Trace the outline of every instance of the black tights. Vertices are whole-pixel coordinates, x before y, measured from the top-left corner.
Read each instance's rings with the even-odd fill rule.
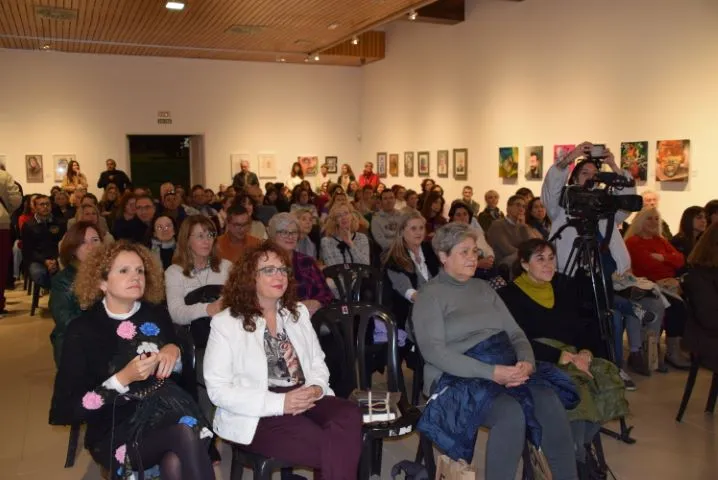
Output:
[[[146,469],[159,464],[161,477],[164,480],[215,480],[214,471],[208,453],[207,439],[201,441],[196,432],[182,424],[176,424],[147,433],[141,441],[138,449],[142,467]],[[131,457],[133,466],[141,465],[137,458]]]

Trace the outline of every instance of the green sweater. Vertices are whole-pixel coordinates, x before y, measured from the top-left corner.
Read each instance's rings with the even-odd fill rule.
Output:
[[[55,323],[55,327],[51,333],[50,338],[53,348],[54,359],[58,367],[60,362],[62,347],[66,331],[71,321],[80,316],[82,312],[77,299],[73,292],[73,285],[77,272],[76,267],[71,264],[52,277],[49,303],[49,307]]]
[[[533,352],[528,339],[512,317],[502,300],[486,281],[473,278],[465,282],[458,281],[443,270],[419,290],[412,314],[415,338],[425,362],[424,377],[424,391],[428,394],[433,384],[444,372],[460,377],[493,379],[494,366],[471,358],[463,354],[475,345],[501,331],[505,331],[510,338],[519,361],[525,361],[535,364]]]

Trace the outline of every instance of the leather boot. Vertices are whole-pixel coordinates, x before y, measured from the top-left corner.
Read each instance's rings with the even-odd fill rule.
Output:
[[[630,353],[627,362],[628,368],[632,371],[640,375],[645,376],[651,376],[651,371],[648,365],[647,359],[643,352],[640,349],[639,351]]]
[[[680,348],[680,337],[666,337],[666,363],[667,363],[675,368],[683,370],[688,370],[690,367],[690,362],[685,359]]]

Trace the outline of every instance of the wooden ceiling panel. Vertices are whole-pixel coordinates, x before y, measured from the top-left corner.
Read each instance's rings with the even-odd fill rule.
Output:
[[[172,11],[165,8],[166,0],[0,0],[0,45],[4,48],[38,49],[47,48],[65,52],[163,56],[197,58],[219,58],[237,60],[261,58],[276,62],[278,58],[299,58],[302,63],[308,54],[327,50],[326,63],[358,65],[383,58],[383,50],[379,56],[373,49],[371,56],[354,48],[344,48],[353,35],[360,35],[409,11],[433,3],[434,0],[188,0],[183,11]],[[41,17],[36,9],[46,7],[67,9],[74,18],[60,20]],[[229,29],[236,26],[246,27],[238,33]],[[52,10],[53,15],[63,15],[69,12]],[[338,60],[347,55],[349,60]]]

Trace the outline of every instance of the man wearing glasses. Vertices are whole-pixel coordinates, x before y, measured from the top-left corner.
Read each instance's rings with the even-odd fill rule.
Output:
[[[23,258],[29,263],[29,273],[32,280],[38,285],[49,290],[51,276],[59,271],[58,255],[58,245],[66,230],[66,224],[63,218],[54,218],[51,213],[51,205],[49,197],[45,195],[37,195],[34,200],[35,216],[24,224],[22,231],[23,251]]]
[[[220,258],[228,260],[233,263],[241,259],[245,252],[250,248],[260,244],[261,240],[249,234],[252,225],[252,221],[245,207],[235,203],[227,211],[226,232],[217,238],[217,247]]]

